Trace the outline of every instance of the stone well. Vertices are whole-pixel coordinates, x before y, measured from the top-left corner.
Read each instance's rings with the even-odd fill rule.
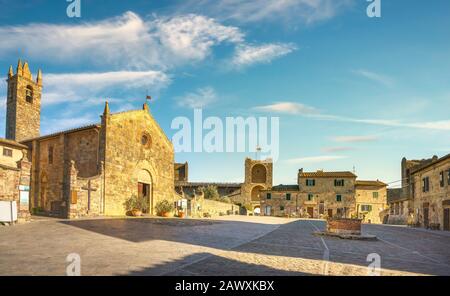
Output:
[[[336,218],[330,218],[327,222],[327,232],[337,234],[343,234],[360,235],[361,233],[361,219]]]
[[[326,231],[317,231],[312,234],[317,235],[335,237],[344,239],[367,240],[375,240],[377,239],[375,235],[366,234],[362,234],[361,227],[362,219],[337,218],[331,218],[327,220],[327,226]]]

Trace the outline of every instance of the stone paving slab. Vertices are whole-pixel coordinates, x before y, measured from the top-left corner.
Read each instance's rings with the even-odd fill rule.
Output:
[[[226,216],[215,219],[158,219],[150,218],[138,219],[108,218],[75,220],[47,219],[10,227],[0,227],[0,275],[65,275],[66,257],[69,253],[78,253],[82,257],[81,274],[86,275],[292,275],[367,275],[367,254],[376,253],[381,256],[382,275],[450,275],[450,237],[426,231],[382,225],[363,225],[363,232],[378,236],[378,241],[356,241],[314,236],[312,232],[325,229],[324,221],[316,220],[267,217]]]

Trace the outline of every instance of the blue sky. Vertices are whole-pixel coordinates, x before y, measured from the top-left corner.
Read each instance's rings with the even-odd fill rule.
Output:
[[[388,182],[400,180],[400,158],[425,158],[436,154],[440,156],[450,153],[450,2],[446,0],[425,1],[407,0],[381,0],[381,18],[369,18],[366,13],[368,3],[364,0],[271,0],[249,1],[242,0],[132,1],[81,0],[81,18],[68,18],[66,14],[67,1],[24,1],[0,0],[0,68],[6,76],[9,65],[16,66],[18,57],[28,61],[33,73],[42,68],[44,76],[44,89],[41,133],[45,134],[98,121],[105,99],[110,100],[112,112],[141,107],[148,89],[154,99],[150,106],[152,113],[170,138],[176,131],[170,128],[172,120],[178,116],[193,117],[193,107],[201,106],[205,116],[278,116],[280,121],[280,155],[274,166],[274,183],[295,183],[297,170],[302,167],[306,170],[355,170],[360,179],[379,179]],[[244,158],[255,154],[249,153],[176,153],[176,161],[190,163],[190,179],[194,181],[242,181]],[[0,136],[4,136],[6,84],[4,80],[0,85]]]

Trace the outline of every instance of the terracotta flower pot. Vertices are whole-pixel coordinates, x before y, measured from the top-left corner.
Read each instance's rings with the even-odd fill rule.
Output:
[[[167,217],[165,218],[170,217],[170,213],[168,212],[161,212],[159,215],[163,217]]]
[[[133,209],[131,212],[132,216],[139,217],[137,216],[142,216],[142,211],[138,209]]]
[[[179,218],[184,218],[185,217],[185,213],[183,212],[179,212],[178,215]]]

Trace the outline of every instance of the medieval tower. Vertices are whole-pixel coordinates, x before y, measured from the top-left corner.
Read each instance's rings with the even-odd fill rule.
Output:
[[[27,62],[23,63],[19,60],[15,75],[11,65],[9,69],[7,83],[7,101],[6,124],[6,138],[20,142],[27,139],[39,137],[40,133],[40,115],[41,103],[42,81],[42,74],[41,70],[38,71],[36,81],[34,81]]]
[[[243,199],[243,204],[252,204],[253,209],[260,208],[261,191],[271,189],[273,180],[273,163],[271,159],[263,160],[254,160],[246,157],[245,162],[245,180],[242,185],[241,192],[241,196],[244,200]]]

